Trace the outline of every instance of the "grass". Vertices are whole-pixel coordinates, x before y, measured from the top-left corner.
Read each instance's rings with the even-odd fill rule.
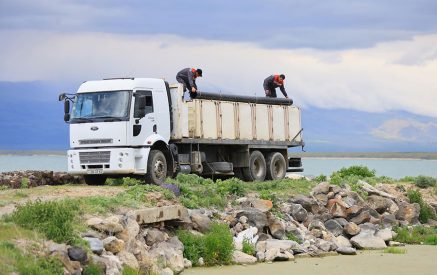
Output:
[[[437,227],[432,227],[416,226],[411,228],[403,227],[395,228],[395,232],[398,234],[394,240],[400,242],[408,244],[420,244],[437,245]]]
[[[209,266],[218,265],[226,265],[231,263],[232,258],[232,254],[234,250],[233,239],[228,226],[225,224],[213,223],[209,231],[205,235],[201,236],[195,235],[187,231],[182,230],[177,232],[177,236],[184,245],[184,257],[190,260],[196,266],[200,257],[204,258],[205,265]]]
[[[407,252],[408,251],[404,248],[393,247],[389,247],[384,249],[384,253],[395,254],[406,254]]]
[[[57,259],[51,257],[43,258],[38,257],[31,254],[26,255],[12,243],[3,240],[0,244],[0,274],[9,274],[15,272],[19,274],[26,275],[38,274],[45,275],[60,274],[64,274],[63,267],[62,263]]]
[[[437,179],[431,177],[425,176],[419,176],[414,179],[414,183],[417,187],[422,188],[433,187],[437,185]]]
[[[254,256],[256,252],[255,246],[251,243],[248,240],[244,239],[242,245],[242,252],[246,253],[246,254]]]
[[[298,238],[291,232],[287,232],[289,233],[286,233],[286,237],[289,241],[290,240],[294,241],[300,244],[303,242]]]

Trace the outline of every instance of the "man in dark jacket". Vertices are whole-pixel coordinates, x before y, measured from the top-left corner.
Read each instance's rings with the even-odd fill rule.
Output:
[[[280,75],[272,75],[268,77],[264,80],[263,86],[266,96],[267,97],[271,97],[276,98],[277,96],[276,92],[276,88],[279,87],[281,91],[285,98],[289,98],[286,92],[284,86],[284,82],[285,76],[286,75],[282,74]]]
[[[195,98],[197,95],[197,86],[195,82],[196,78],[198,77],[202,77],[202,71],[201,69],[189,68],[185,68],[177,73],[176,78],[176,80],[180,83],[184,84],[184,93],[186,89],[187,91],[188,89],[191,98]]]

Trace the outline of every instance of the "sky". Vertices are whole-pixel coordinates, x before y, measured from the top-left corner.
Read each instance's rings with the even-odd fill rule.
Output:
[[[344,1],[338,0],[210,1],[149,1],[17,0],[0,0],[0,149],[65,149],[68,145],[68,125],[63,123],[62,104],[56,101],[59,92],[74,92],[84,80],[126,76],[166,78],[169,82],[174,82],[176,73],[183,67],[203,68],[203,77],[197,81],[200,90],[217,92],[263,96],[262,83],[265,77],[279,72],[286,75],[285,88],[297,106],[302,107],[302,121],[307,151],[420,151],[437,152],[437,0],[380,0]]]

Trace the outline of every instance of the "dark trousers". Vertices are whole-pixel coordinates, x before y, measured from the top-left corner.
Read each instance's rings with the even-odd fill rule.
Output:
[[[269,92],[270,93],[266,93],[266,97],[268,97],[277,98],[276,89],[277,88],[269,87],[264,87],[265,92],[267,89]]]
[[[197,97],[197,93],[194,93],[190,90],[192,90],[192,87],[183,79],[178,77],[178,78],[175,79],[178,81],[178,82],[183,84],[184,89],[184,93],[188,90],[190,97],[190,98],[194,98],[193,99]],[[197,91],[197,87],[195,87],[196,89]]]

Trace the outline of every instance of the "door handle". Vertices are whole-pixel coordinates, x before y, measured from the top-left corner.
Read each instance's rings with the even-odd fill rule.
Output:
[[[157,125],[155,125],[157,124],[153,125],[153,131],[156,135],[157,131]]]

